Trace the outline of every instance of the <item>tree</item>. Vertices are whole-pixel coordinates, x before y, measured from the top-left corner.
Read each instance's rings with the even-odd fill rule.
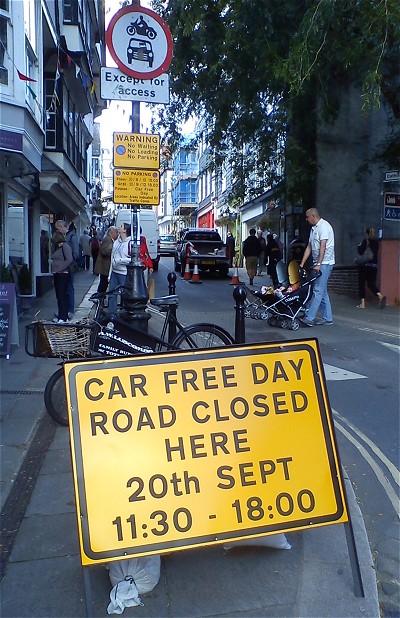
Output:
[[[170,71],[172,103],[160,112],[160,122],[172,144],[179,134],[179,122],[193,115],[210,117],[210,142],[221,156],[228,156],[235,163],[241,160],[243,145],[247,144],[255,161],[246,160],[251,166],[255,162],[262,167],[272,186],[279,181],[275,172],[278,144],[285,144],[285,190],[287,198],[294,203],[301,199],[305,206],[313,201],[316,166],[315,144],[316,127],[321,113],[324,120],[333,121],[338,113],[341,86],[349,82],[360,86],[360,112],[382,103],[387,106],[394,133],[377,154],[390,166],[399,154],[399,78],[400,5],[397,0],[286,0],[280,3],[273,0],[169,0],[165,9],[163,1],[154,2],[154,6],[169,24],[174,40],[174,56]],[[242,166],[242,173],[246,178],[249,171]]]

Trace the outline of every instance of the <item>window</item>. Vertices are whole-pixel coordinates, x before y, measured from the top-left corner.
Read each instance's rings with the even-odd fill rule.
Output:
[[[55,80],[47,78],[45,80],[45,112],[44,110],[45,117],[44,121],[45,127],[45,147],[49,149],[56,149],[56,121],[57,113],[55,97],[54,96]]]
[[[63,0],[63,19],[64,23],[78,24],[78,0]]]
[[[8,39],[7,34],[8,23],[8,19],[0,15],[0,83],[4,85],[8,85],[8,70],[6,67],[6,57],[8,44],[7,43]]]

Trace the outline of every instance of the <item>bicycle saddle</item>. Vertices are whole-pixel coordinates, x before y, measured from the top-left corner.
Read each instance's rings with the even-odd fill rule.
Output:
[[[169,295],[167,296],[150,299],[150,304],[151,304],[158,307],[161,306],[178,306],[179,302],[178,296],[176,295]]]

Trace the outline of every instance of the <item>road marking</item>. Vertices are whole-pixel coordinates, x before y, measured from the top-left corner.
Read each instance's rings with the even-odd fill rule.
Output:
[[[333,410],[335,417],[335,426],[357,449],[365,460],[371,467],[393,507],[398,518],[400,518],[399,509],[399,499],[397,494],[391,485],[380,466],[375,461],[360,441],[347,431],[340,423],[340,421],[356,432],[359,437],[370,447],[374,454],[387,468],[393,477],[396,484],[399,485],[399,477],[400,473],[397,469],[375,444],[361,431],[340,415],[337,411]]]
[[[324,363],[324,368],[326,380],[329,381],[350,380],[357,379],[366,379],[367,376],[362,375],[327,364]]]
[[[356,327],[358,330],[370,332],[380,335],[385,336],[391,338],[399,339],[400,337],[398,334],[391,333],[387,332],[379,331],[378,330],[365,327]]]
[[[392,350],[398,353],[400,353],[400,346],[395,344],[385,343],[387,342],[381,342],[379,341],[380,344],[387,347]]]

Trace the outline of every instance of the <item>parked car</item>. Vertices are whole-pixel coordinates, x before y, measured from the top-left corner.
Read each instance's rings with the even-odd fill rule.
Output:
[[[226,247],[219,234],[216,230],[207,228],[201,228],[199,229],[187,229],[182,231],[181,237],[176,246],[174,261],[175,270],[180,271],[183,277],[187,260],[192,271],[196,260],[199,270],[203,271],[208,270],[212,272],[216,272],[225,277],[229,271],[229,260],[227,256]]]
[[[175,237],[172,235],[160,235],[160,246],[159,251],[160,255],[169,256],[174,256],[175,253],[176,243]]]

